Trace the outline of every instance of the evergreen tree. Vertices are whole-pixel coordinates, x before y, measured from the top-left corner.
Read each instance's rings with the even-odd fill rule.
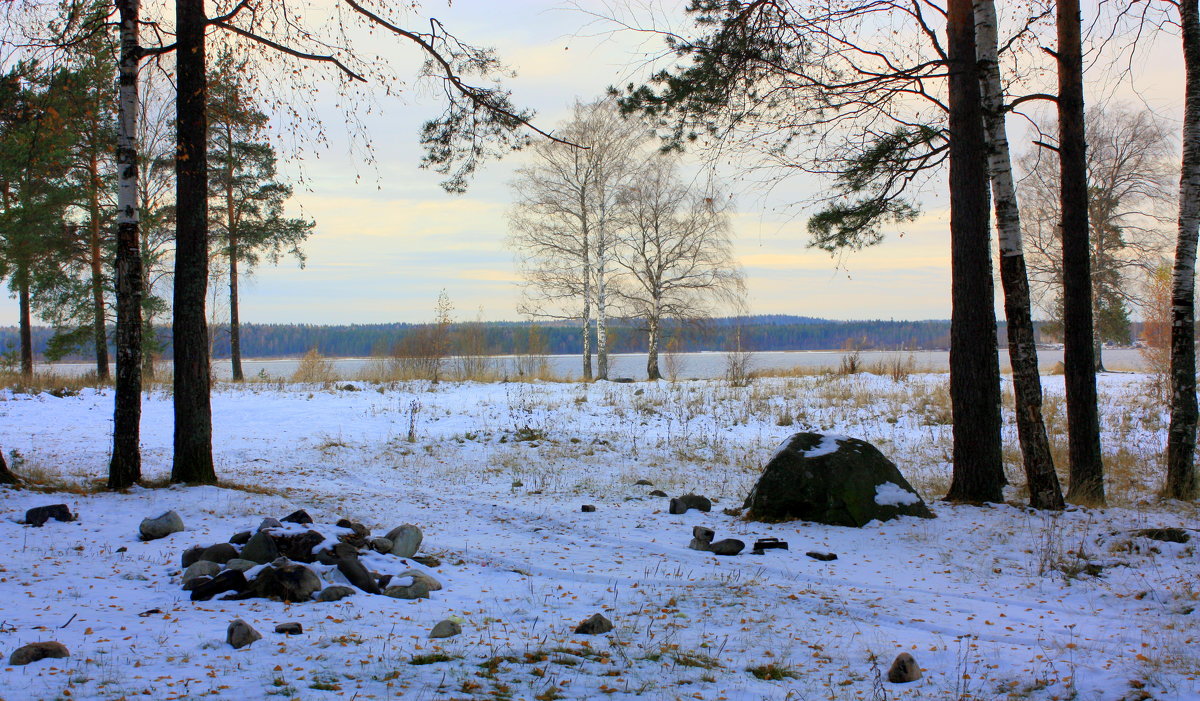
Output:
[[[285,254],[295,255],[303,266],[304,258],[300,246],[313,231],[314,222],[283,216],[283,205],[293,192],[291,187],[276,180],[276,156],[264,133],[269,118],[257,109],[250,95],[243,87],[238,76],[248,70],[245,61],[236,61],[230,53],[219,56],[209,80],[209,146],[210,244],[226,265],[229,286],[230,344],[233,379],[237,381],[244,379],[241,363],[239,312],[239,278],[242,272],[248,272],[264,258],[274,264]]]

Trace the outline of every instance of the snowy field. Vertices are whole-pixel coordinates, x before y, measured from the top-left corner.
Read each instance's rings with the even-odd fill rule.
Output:
[[[1132,532],[1151,527],[1197,528],[1196,506],[1157,502],[1166,417],[1143,374],[1101,376],[1102,409],[1111,509],[1042,514],[1025,509],[1010,411],[1005,431],[1012,505],[973,507],[937,503],[949,483],[950,427],[945,375],[766,378],[742,388],[715,381],[614,384],[428,383],[218,386],[214,392],[214,452],[222,487],[136,489],[127,494],[94,493],[106,470],[112,402],[110,391],[0,396],[0,441],[15,471],[48,485],[43,492],[0,490],[0,654],[34,641],[58,640],[72,656],[0,669],[0,699],[115,698],[597,699],[1200,699],[1200,532],[1187,544],[1155,541]],[[381,534],[402,523],[417,523],[426,533],[422,551],[442,561],[428,571],[445,585],[429,599],[411,601],[361,594],[334,603],[284,604],[266,600],[192,602],[180,586],[180,554],[190,545],[215,543],[299,507],[327,524],[347,516]],[[829,430],[869,440],[893,459],[938,515],[932,520],[906,518],[856,529],[800,523],[758,524],[722,512],[740,503],[776,446],[795,431]],[[171,401],[159,390],[144,402],[145,477],[165,481],[170,467]],[[769,535],[789,542],[790,550],[726,558],[687,549],[693,524],[749,542]],[[169,509],[178,510],[188,530],[154,542],[138,542],[138,523]],[[32,528],[17,524],[28,507],[68,503],[81,520]],[[672,515],[651,490],[708,495],[714,511]],[[1061,377],[1048,377],[1048,411],[1058,455],[1065,455]],[[925,670],[921,680],[901,686],[884,681],[890,663],[904,650]],[[226,626],[242,617],[265,637],[240,651],[225,644]],[[576,624],[599,611],[616,624],[608,635],[574,635]],[[449,616],[462,621],[463,634],[440,641],[427,637],[433,624]],[[300,637],[273,633],[277,622],[302,622]],[[838,560],[818,563],[806,551],[836,552]]]

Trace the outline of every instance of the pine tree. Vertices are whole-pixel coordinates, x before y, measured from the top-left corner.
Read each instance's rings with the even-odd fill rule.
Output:
[[[236,61],[230,53],[219,56],[209,80],[209,158],[210,244],[227,266],[229,291],[230,343],[233,380],[244,380],[241,362],[239,311],[239,282],[241,271],[247,272],[264,259],[276,264],[283,254],[293,254],[303,266],[304,258],[300,246],[314,230],[314,222],[283,216],[283,205],[292,193],[291,187],[276,180],[276,156],[273,147],[264,138],[268,117],[254,106],[252,97],[242,86],[238,76],[248,69],[244,61]]]

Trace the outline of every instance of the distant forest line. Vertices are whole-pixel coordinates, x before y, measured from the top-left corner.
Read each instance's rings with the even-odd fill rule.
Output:
[[[900,349],[929,350],[949,348],[949,320],[898,321],[892,320],[841,321],[789,315],[761,315],[752,317],[711,319],[701,323],[672,325],[664,336],[671,350],[685,352],[730,350],[737,346],[739,330],[742,349],[752,351],[835,350],[856,346],[865,349]],[[332,357],[362,357],[388,355],[408,337],[429,324],[398,323],[338,325],[242,323],[242,357],[253,358],[297,357],[314,348],[322,355]],[[470,329],[489,355],[520,354],[530,352],[531,327],[535,354],[572,354],[581,352],[581,335],[578,327],[564,322],[497,322],[467,322],[454,324],[452,334]],[[615,320],[608,327],[610,352],[645,352],[646,334],[634,324]],[[215,326],[211,329],[214,358],[229,358],[228,327]],[[46,345],[53,332],[49,327],[33,327],[33,343],[36,356],[43,359]],[[17,327],[0,327],[0,350],[18,347]],[[170,347],[170,328],[156,329],[160,349]],[[88,356],[73,355],[62,360],[88,361]],[[1003,324],[998,330],[1002,347],[1005,343]]]

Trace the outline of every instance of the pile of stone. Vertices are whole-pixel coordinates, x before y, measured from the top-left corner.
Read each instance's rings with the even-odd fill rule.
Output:
[[[237,532],[228,542],[190,547],[182,556],[182,585],[194,601],[207,601],[221,594],[226,599],[268,598],[287,602],[336,601],[359,591],[403,599],[429,598],[431,592],[441,590],[442,584],[425,571],[411,567],[407,559],[430,568],[441,564],[436,558],[416,555],[423,538],[420,528],[411,524],[400,525],[383,536],[375,536],[361,523],[342,519],[333,524],[317,524],[305,511],[300,510],[281,519],[265,518],[255,530]]]

